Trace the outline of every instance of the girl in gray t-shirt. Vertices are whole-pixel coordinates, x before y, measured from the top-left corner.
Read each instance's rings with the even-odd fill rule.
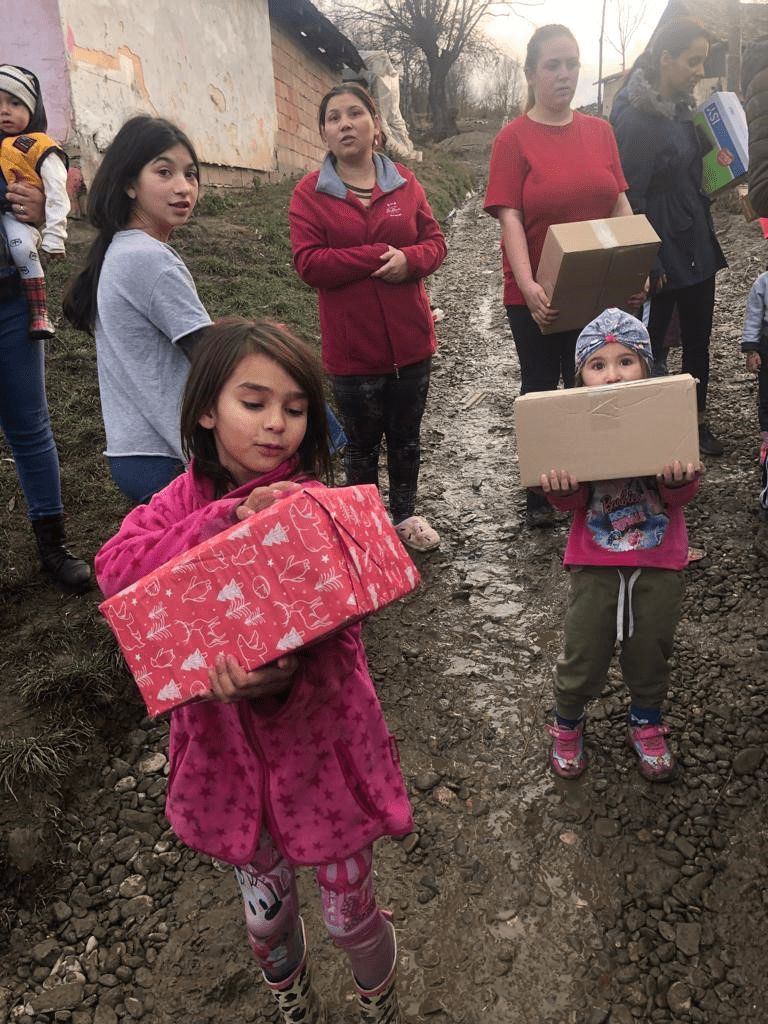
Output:
[[[181,393],[187,376],[188,354],[200,330],[211,322],[185,265],[168,241],[173,230],[190,218],[199,194],[199,162],[189,138],[176,126],[161,118],[141,114],[125,122],[107,149],[94,178],[88,201],[88,219],[99,230],[85,264],[63,302],[66,317],[78,328],[95,337],[101,404],[107,441],[106,454],[114,481],[135,504],[143,503],[184,469],[178,423]]]

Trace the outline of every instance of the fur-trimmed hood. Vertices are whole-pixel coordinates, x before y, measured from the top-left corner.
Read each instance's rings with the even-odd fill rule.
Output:
[[[677,99],[669,99],[661,97],[647,78],[645,70],[641,67],[637,67],[632,73],[624,90],[626,98],[630,105],[641,111],[661,116],[671,120],[677,119],[681,105],[685,111],[695,108],[696,104],[693,96],[689,94],[681,94]]]

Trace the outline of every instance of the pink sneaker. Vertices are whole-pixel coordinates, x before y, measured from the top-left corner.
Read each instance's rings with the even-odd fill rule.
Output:
[[[555,724],[546,726],[547,730],[553,738],[553,742],[550,757],[550,764],[553,771],[560,777],[570,779],[578,777],[586,767],[586,757],[583,747],[583,736],[584,722],[582,719],[574,730]]]
[[[667,745],[665,738],[670,732],[669,727],[661,723],[641,726],[628,726],[627,743],[639,757],[638,769],[645,779],[657,782],[671,780],[675,774],[676,768],[675,760]]]

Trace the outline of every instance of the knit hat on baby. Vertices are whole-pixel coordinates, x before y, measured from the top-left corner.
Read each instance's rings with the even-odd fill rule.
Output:
[[[650,374],[653,368],[653,356],[648,332],[642,322],[634,316],[616,308],[610,308],[605,310],[582,330],[576,343],[575,364],[576,374],[580,373],[589,357],[607,343],[616,342],[637,353],[645,363]]]
[[[0,65],[0,90],[7,92],[25,104],[32,115],[35,111],[36,103],[36,85],[32,75],[12,65]]]

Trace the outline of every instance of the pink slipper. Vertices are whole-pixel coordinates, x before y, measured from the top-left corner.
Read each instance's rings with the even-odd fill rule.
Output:
[[[395,530],[404,545],[416,551],[425,552],[438,548],[440,541],[440,536],[428,523],[422,516],[414,515],[407,518],[395,526]]]

